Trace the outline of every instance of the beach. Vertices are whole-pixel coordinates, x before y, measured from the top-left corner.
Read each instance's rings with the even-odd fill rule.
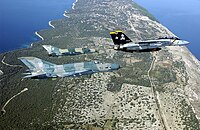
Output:
[[[44,40],[44,38],[37,32],[35,32],[35,36],[36,35],[42,40]]]
[[[37,32],[34,33],[42,40],[44,40],[44,38]],[[79,0],[77,0],[72,4],[72,8],[74,11],[75,7],[75,6],[78,1]],[[53,21],[49,21],[49,23],[48,23],[50,27],[55,28],[55,26],[53,26],[51,22]],[[69,18],[69,16],[67,16],[67,11],[64,11],[64,12],[63,16]],[[31,46],[32,46],[32,45],[31,44]]]
[[[74,11],[75,8],[75,4],[79,1],[77,0],[72,4],[72,8]]]
[[[54,28],[56,27],[51,24],[52,21],[49,21],[49,26],[53,28]]]
[[[67,15],[67,11],[66,10],[63,14],[64,17],[69,18],[71,17]]]
[[[200,32],[200,26],[199,22],[200,18],[200,14],[199,10],[200,6],[200,1],[194,0],[182,2],[181,0],[176,0],[174,1],[170,0],[162,2],[163,1],[156,0],[153,2],[149,2],[145,0],[135,0],[133,1],[137,3],[145,8],[156,17],[156,19],[166,27],[180,38],[184,40],[186,40],[190,42],[190,43],[187,47],[195,56],[199,61],[200,59],[200,50],[199,39],[198,39]],[[184,8],[187,7],[187,9]]]

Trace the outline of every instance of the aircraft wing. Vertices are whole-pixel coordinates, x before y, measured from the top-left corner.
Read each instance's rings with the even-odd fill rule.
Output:
[[[74,76],[80,76],[86,74],[90,74],[95,73],[91,70],[79,70],[77,71],[72,71],[63,73],[59,73],[55,74],[59,77],[63,77]]]
[[[37,74],[33,74],[22,77],[25,78],[30,78],[42,76],[46,75],[46,73],[37,73],[39,74],[35,73]]]
[[[40,77],[47,76],[47,73],[50,73],[45,69],[52,68],[55,66],[56,66],[56,65],[46,61],[40,59],[35,57],[19,57],[21,58],[17,58],[19,59],[29,68],[30,74],[26,75],[24,78],[36,77]],[[48,76],[51,77],[51,75]]]

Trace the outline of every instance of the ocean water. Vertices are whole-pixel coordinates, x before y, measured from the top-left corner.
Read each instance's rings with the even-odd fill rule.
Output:
[[[50,28],[48,24],[49,21],[59,19],[64,17],[63,15],[64,11],[69,9],[72,7],[72,3],[76,0],[0,0],[0,53],[11,50],[25,47],[30,46],[31,43],[40,40],[35,34],[35,31],[40,31],[38,30]]]
[[[192,53],[200,60],[200,0],[184,0],[186,1],[180,0],[164,0],[166,1],[160,0],[152,0],[154,1],[146,0],[132,0],[145,8],[157,18],[160,23],[161,23],[165,26],[176,35],[182,39],[189,41],[190,43],[192,43],[187,46]]]

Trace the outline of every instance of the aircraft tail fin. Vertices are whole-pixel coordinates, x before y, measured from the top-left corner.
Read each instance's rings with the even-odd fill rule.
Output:
[[[55,64],[45,61],[35,57],[19,57],[21,58],[17,58],[20,59],[31,71],[44,70],[46,68],[48,68],[54,66]]]
[[[49,45],[42,45],[44,49],[46,49],[49,55],[55,54],[59,53],[59,48]]]
[[[114,32],[110,32],[110,34],[115,45],[116,44],[117,45],[124,44],[132,42],[132,40],[125,35],[121,30],[117,30]]]

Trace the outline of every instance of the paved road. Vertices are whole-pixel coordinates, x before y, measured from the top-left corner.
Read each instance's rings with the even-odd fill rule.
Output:
[[[24,88],[23,90],[10,98],[4,105],[1,110],[1,113],[2,115],[6,113],[5,107],[6,107],[11,100],[18,96],[26,91],[28,91],[28,88]]]

